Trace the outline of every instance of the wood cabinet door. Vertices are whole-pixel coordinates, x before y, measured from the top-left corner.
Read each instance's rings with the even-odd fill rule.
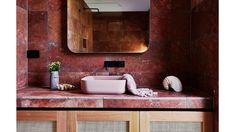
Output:
[[[213,132],[212,127],[212,113],[210,112],[190,112],[180,111],[182,112],[176,111],[156,111],[154,112],[140,112],[140,132]]]
[[[139,112],[121,111],[69,111],[67,116],[68,120],[68,131],[71,132],[94,132],[92,131],[99,132],[139,132]]]
[[[38,132],[42,131],[45,132],[67,132],[66,129],[66,112],[64,111],[23,111],[19,110],[21,111],[17,111],[17,132],[33,132],[31,131]]]

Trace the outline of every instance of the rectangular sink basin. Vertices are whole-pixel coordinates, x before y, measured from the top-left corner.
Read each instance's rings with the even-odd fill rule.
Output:
[[[97,94],[123,94],[125,92],[126,80],[122,80],[122,76],[88,76],[81,79],[81,88],[84,93]]]

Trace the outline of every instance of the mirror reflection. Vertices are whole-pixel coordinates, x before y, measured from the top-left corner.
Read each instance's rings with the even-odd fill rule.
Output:
[[[67,34],[68,38],[68,47],[72,52],[77,53],[141,53],[145,52],[148,48],[149,42],[149,16],[150,0],[84,0],[68,0],[67,14],[68,18],[67,17],[68,30]]]

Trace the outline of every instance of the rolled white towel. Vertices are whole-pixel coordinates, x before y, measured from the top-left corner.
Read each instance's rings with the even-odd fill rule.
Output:
[[[127,83],[127,87],[128,91],[135,95],[137,95],[143,97],[149,97],[153,96],[157,94],[157,92],[152,92],[154,91],[148,88],[138,88],[137,90],[137,87],[133,77],[131,76],[133,75],[128,74],[124,74],[123,77],[123,79],[128,80],[126,81]]]

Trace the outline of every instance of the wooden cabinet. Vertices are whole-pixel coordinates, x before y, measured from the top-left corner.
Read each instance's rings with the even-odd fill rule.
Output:
[[[69,111],[68,114],[68,131],[71,132],[90,132],[94,131],[99,132],[111,132],[109,131],[118,132],[138,132],[139,130],[139,112],[121,111]]]
[[[47,129],[41,131],[48,132],[110,132],[212,132],[212,112],[197,112],[175,111],[17,111],[17,132],[22,132],[32,131],[35,125],[35,130],[42,129]]]
[[[155,112],[151,111],[152,112],[140,112],[140,132],[213,132],[212,129],[212,113],[210,112],[194,112],[174,111],[159,111]]]
[[[65,111],[17,111],[17,132],[33,132],[31,131],[38,132],[42,131],[45,132],[66,132],[67,127],[66,120],[67,120],[66,117],[67,115]]]

